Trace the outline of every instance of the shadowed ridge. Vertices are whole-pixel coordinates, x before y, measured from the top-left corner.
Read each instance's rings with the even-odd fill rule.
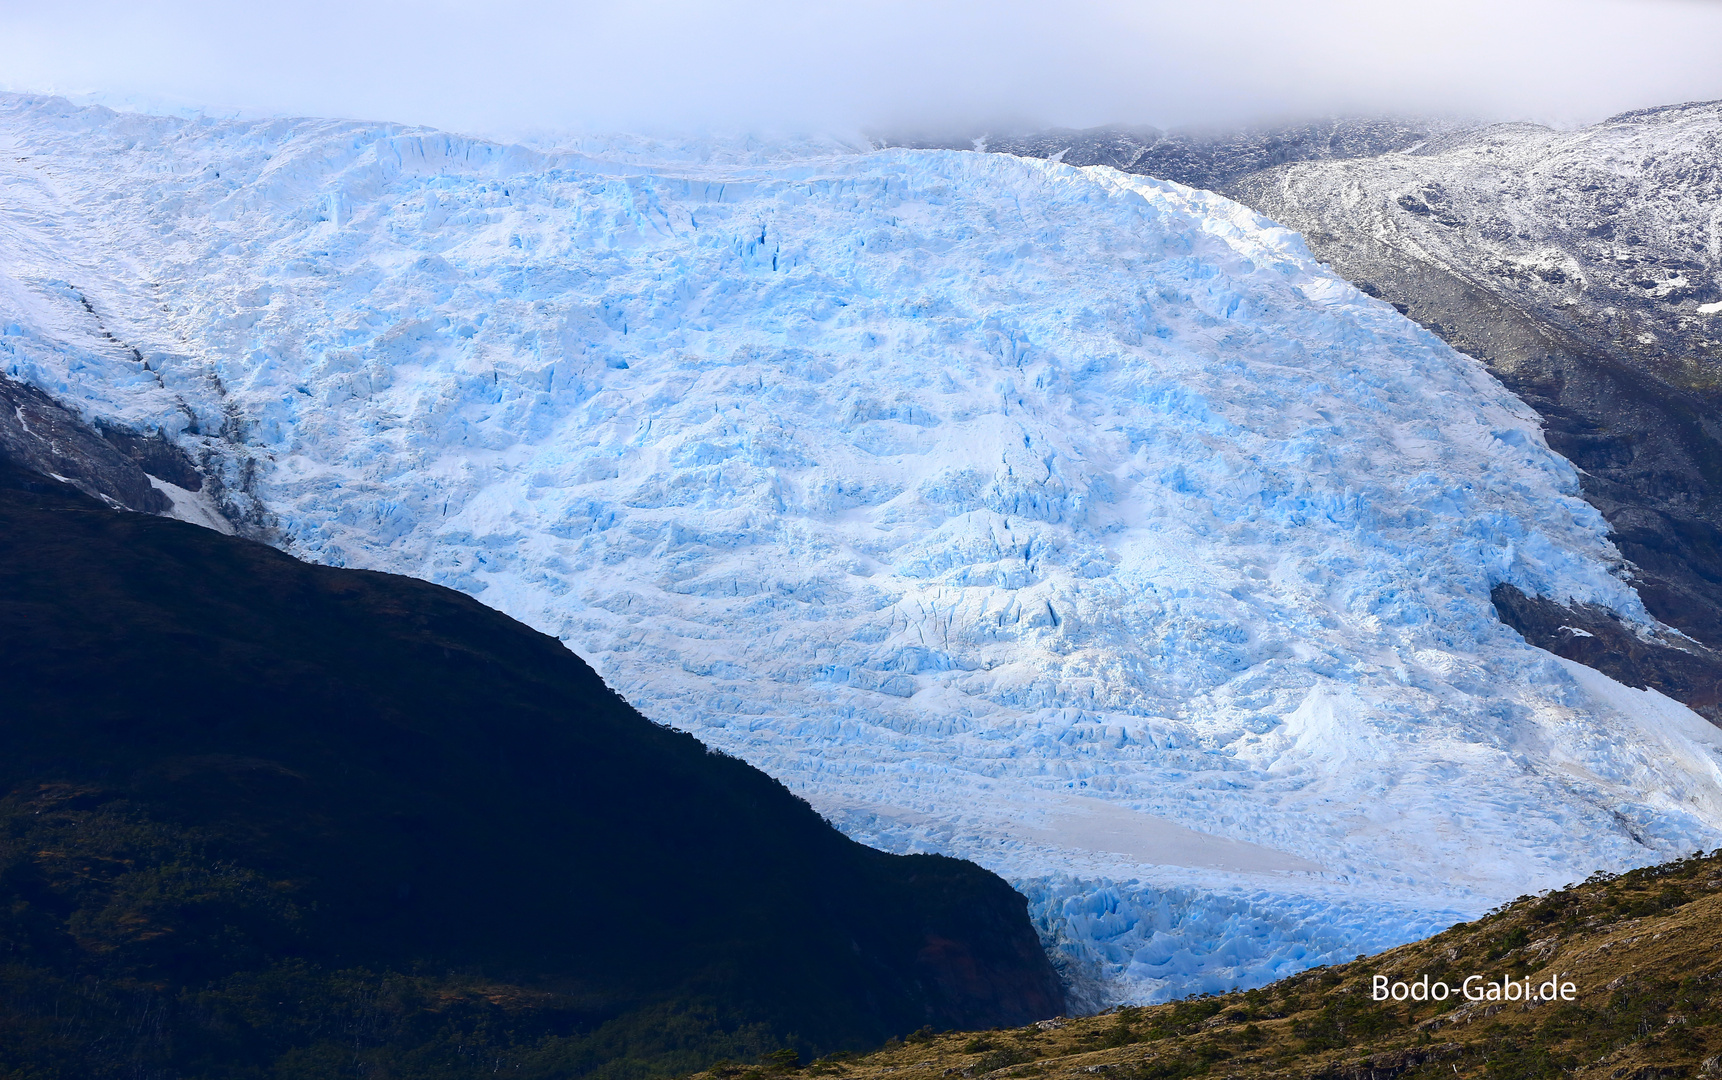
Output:
[[[53,483],[7,469],[0,490],[0,948],[0,1071],[28,1066],[45,1076],[235,1075],[300,1059],[390,1069],[393,1076],[489,1074],[497,1061],[569,1075],[649,1076],[788,1043],[806,1052],[865,1047],[906,1026],[1020,1022],[1059,1011],[1063,995],[1025,915],[1025,901],[995,876],[956,859],[886,855],[850,841],[764,773],[642,718],[560,643],[448,589],[397,576],[307,565],[264,546],[166,519],[116,513]]]
[[[31,385],[0,376],[0,463],[9,461],[43,476],[58,476],[85,494],[112,505],[147,513],[161,513],[171,508],[171,500],[152,487],[145,469],[48,395]],[[154,447],[147,440],[128,432],[120,432],[139,447]]]

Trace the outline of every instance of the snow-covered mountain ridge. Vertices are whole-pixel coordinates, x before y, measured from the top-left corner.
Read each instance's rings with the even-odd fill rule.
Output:
[[[1600,604],[1647,622],[1571,466],[1546,448],[1533,415],[1471,360],[1314,263],[1296,235],[1219,196],[1139,177],[996,155],[902,151],[658,166],[498,147],[439,133],[343,122],[206,123],[134,116],[15,96],[1,99],[0,363],[92,418],[165,433],[203,459],[232,515],[310,559],[409,573],[454,586],[566,641],[643,711],[767,769],[856,836],[898,850],[935,849],[973,858],[1015,880],[1094,1001],[1224,988],[1411,938],[1524,891],[1722,841],[1721,737],[1691,712],[1534,651],[1494,618],[1491,586]]]

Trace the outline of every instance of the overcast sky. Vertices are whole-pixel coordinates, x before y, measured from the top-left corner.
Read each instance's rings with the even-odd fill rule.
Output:
[[[1722,96],[1722,2],[1715,0],[1073,0],[1055,2],[847,0],[552,2],[548,0],[279,0],[271,5],[209,0],[83,0],[75,5],[0,0],[0,86],[231,111],[391,119],[506,137],[536,130],[682,132],[708,129],[847,133],[859,130],[975,132],[1010,127],[1144,123],[1162,126],[1360,111],[1442,111],[1573,125],[1631,108]]]

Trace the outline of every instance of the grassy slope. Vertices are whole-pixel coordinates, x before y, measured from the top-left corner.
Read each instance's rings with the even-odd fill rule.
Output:
[[[650,1076],[792,1044],[806,1052],[879,1045],[891,1031],[989,1016],[1021,1023],[1056,1006],[1061,994],[1018,895],[995,876],[956,859],[890,856],[850,842],[764,773],[642,718],[559,643],[447,589],[396,576],[305,565],[271,549],[173,521],[117,512],[18,473],[0,474],[0,1077],[424,1076]]]
[[[1540,897],[1526,897],[1483,919],[1365,960],[1303,974],[1260,989],[1017,1029],[935,1035],[926,1030],[864,1059],[819,1062],[799,1072],[854,1080],[965,1077],[1115,1078],[1119,1080],[1180,1080],[1187,1077],[1277,1077],[1388,1080],[1407,1077],[1576,1078],[1652,1080],[1722,1074],[1722,852],[1613,877],[1600,875],[1581,885]],[[1514,1001],[1374,1002],[1370,998],[1377,974],[1410,984],[1423,976],[1457,985],[1468,975],[1556,978],[1575,985],[1574,1000],[1528,1006]],[[722,1066],[704,1076],[715,1079],[791,1073],[782,1067]]]

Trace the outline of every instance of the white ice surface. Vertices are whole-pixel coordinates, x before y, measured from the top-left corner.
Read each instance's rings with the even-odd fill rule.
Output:
[[[348,122],[164,120],[13,96],[0,105],[0,365],[96,417],[161,429],[213,463],[231,507],[272,518],[278,543],[307,559],[409,573],[458,588],[566,641],[645,712],[767,769],[856,837],[896,850],[938,850],[971,857],[1015,881],[1090,1004],[1249,984],[1423,935],[1521,893],[1722,843],[1715,732],[1689,713],[1530,648],[1495,619],[1488,592],[1498,582],[1647,619],[1569,465],[1546,448],[1534,415],[1470,360],[1325,271],[1293,234],[1218,196],[1115,172],[965,152],[865,152],[821,143],[712,152],[618,141],[577,153],[502,147],[436,132]]]

